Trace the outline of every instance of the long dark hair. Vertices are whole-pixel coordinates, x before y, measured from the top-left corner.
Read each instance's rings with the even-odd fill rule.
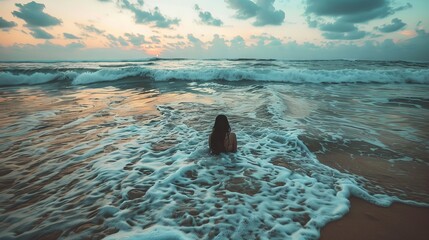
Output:
[[[217,154],[221,152],[225,152],[226,150],[224,145],[224,141],[225,137],[231,130],[227,117],[224,115],[218,115],[216,118],[214,126],[212,131],[211,138],[210,148],[212,153]]]

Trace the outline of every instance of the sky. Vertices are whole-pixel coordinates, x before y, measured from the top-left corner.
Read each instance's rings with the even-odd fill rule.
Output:
[[[175,58],[262,58],[287,59],[349,59],[429,61],[429,0],[229,0],[42,0],[32,1],[0,0],[0,61],[38,60],[131,60],[152,57]]]

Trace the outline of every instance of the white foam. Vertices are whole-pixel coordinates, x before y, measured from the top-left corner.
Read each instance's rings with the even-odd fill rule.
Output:
[[[242,80],[279,82],[292,83],[405,83],[409,82],[416,83],[429,83],[429,70],[359,70],[355,69],[335,70],[313,70],[292,68],[284,69],[261,70],[257,69],[204,68],[200,69],[191,68],[191,69],[181,68],[183,69],[159,69],[147,70],[147,75],[155,80],[162,81],[179,79],[178,80],[208,81],[215,80],[238,81]]]
[[[95,72],[85,72],[78,75],[72,82],[73,85],[91,84],[92,83],[111,81],[119,80],[128,77],[132,77],[137,76],[142,74],[142,69],[131,68],[123,69],[122,68],[118,69],[112,69],[108,68],[110,69],[105,69],[99,70]]]
[[[106,240],[114,240],[118,239],[129,240],[189,240],[194,238],[187,237],[184,233],[173,228],[163,227],[158,226],[156,227],[152,227],[146,230],[141,230],[140,228],[136,228],[130,231],[122,232],[122,231],[104,238]]]

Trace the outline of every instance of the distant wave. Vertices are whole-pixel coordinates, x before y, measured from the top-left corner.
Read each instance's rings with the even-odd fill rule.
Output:
[[[67,82],[73,85],[82,85],[110,81],[116,81],[132,77],[142,78],[146,80],[161,81],[183,80],[184,81],[254,81],[271,82],[324,84],[337,83],[355,83],[406,84],[406,83],[421,84],[429,84],[429,69],[411,69],[407,68],[399,69],[370,70],[352,69],[330,70],[312,70],[301,68],[287,68],[283,69],[279,67],[271,68],[232,68],[218,67],[184,68],[170,69],[150,68],[150,66],[130,66],[128,67],[113,67],[103,68],[98,70],[90,69],[60,71],[38,72],[0,72],[0,86],[41,84],[56,81],[62,81]]]
[[[67,71],[65,72],[49,73],[41,72],[37,72],[29,74],[18,74],[10,72],[0,72],[0,86],[26,85],[33,85],[46,83],[51,82],[57,80],[65,80],[69,79],[70,80],[75,78],[79,74],[71,71]]]
[[[231,59],[227,59],[225,60],[232,61],[263,61],[261,62],[268,61],[278,61],[275,59],[266,59],[250,58],[229,58]]]

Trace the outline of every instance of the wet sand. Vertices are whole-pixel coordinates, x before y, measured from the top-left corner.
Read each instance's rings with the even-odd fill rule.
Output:
[[[427,202],[429,194],[429,166],[426,152],[418,153],[414,153],[414,157],[425,161],[405,161],[389,162],[389,159],[399,158],[396,154],[391,151],[380,149],[377,146],[362,142],[351,142],[346,144],[342,142],[327,142],[313,137],[301,136],[300,138],[311,151],[316,154],[318,160],[323,164],[340,171],[362,176],[366,180],[361,183],[372,192],[397,196],[400,198],[422,202]],[[381,186],[382,190],[378,186]]]
[[[333,240],[340,239],[359,240],[364,239],[368,240],[375,239],[379,240],[384,239],[394,240],[396,239],[400,240],[404,239],[423,240],[427,239],[429,235],[429,208],[425,207],[415,207],[399,203],[395,203],[388,207],[382,207],[374,205],[358,198],[351,197],[351,209],[344,217],[336,221],[327,224],[321,231],[321,240]]]
[[[428,166],[420,162],[397,162],[393,164],[388,161],[391,153],[385,152],[368,153],[369,147],[356,143],[347,145],[328,143],[315,139],[301,137],[310,150],[316,153],[318,159],[324,164],[343,172],[347,172],[359,175],[381,186],[390,193],[401,196],[401,191],[405,191],[409,194],[402,196],[406,199],[411,199],[426,202],[429,184]],[[352,240],[357,239],[397,240],[407,239],[420,240],[428,239],[429,233],[429,207],[418,207],[395,202],[389,207],[378,206],[356,197],[351,196],[350,200],[351,206],[350,211],[342,218],[327,224],[321,231],[320,240],[339,240],[345,239]],[[324,145],[324,151],[320,145]],[[372,189],[377,193],[377,189]]]

